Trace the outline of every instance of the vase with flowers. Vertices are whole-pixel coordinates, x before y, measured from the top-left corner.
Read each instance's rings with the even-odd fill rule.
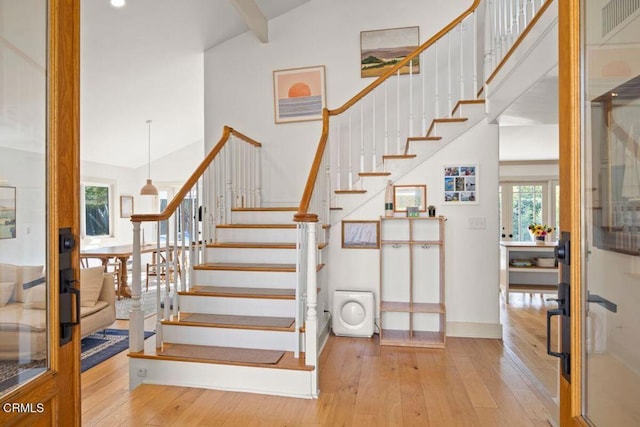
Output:
[[[536,244],[540,244],[541,245],[545,244],[546,239],[547,235],[553,232],[554,228],[549,226],[545,224],[537,224],[533,223],[528,226],[529,231],[532,237]]]

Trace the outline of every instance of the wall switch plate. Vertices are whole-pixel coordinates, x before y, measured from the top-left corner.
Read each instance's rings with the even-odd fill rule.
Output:
[[[468,218],[468,229],[479,230],[487,229],[486,228],[486,218],[484,217],[472,217]]]

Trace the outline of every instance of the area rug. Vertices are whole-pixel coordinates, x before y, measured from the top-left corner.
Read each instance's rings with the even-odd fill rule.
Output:
[[[98,332],[85,337],[81,342],[81,371],[83,372],[91,368],[113,356],[123,351],[129,347],[129,330],[107,329],[102,332]],[[145,339],[153,335],[155,333],[146,331],[144,333]]]
[[[128,330],[107,329],[87,336],[81,342],[81,369],[82,373],[113,356],[127,349],[129,345]],[[37,375],[46,371],[46,360],[34,361],[23,363],[13,360],[2,360],[0,363],[0,396],[9,392],[18,384],[23,383]],[[144,332],[145,339],[153,335],[154,332]]]
[[[264,364],[277,364],[284,354],[284,351],[240,348],[192,345],[186,344],[175,344],[167,345],[165,344],[162,350],[157,352],[159,356],[184,358],[197,359],[209,361],[221,361],[239,363]]]

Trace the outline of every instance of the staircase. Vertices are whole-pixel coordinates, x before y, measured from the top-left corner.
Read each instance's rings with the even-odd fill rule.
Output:
[[[316,366],[306,364],[304,352],[300,351],[300,343],[304,343],[304,324],[297,314],[296,297],[297,275],[297,228],[291,219],[298,208],[232,208],[232,222],[217,226],[215,242],[206,245],[206,262],[193,267],[194,273],[192,285],[186,290],[178,292],[180,308],[178,315],[162,320],[162,346],[153,353],[139,352],[129,354],[131,375],[139,383],[168,384],[299,397],[313,397],[317,373]],[[320,243],[317,250],[319,260],[325,245]],[[325,267],[318,263],[317,271]]]
[[[329,229],[365,205],[379,216],[386,182],[403,183],[436,171],[440,165],[432,162],[438,152],[451,144],[466,139],[486,121],[485,101],[477,96],[477,33],[475,14],[481,1],[476,0],[465,12],[337,110],[323,110],[323,129],[299,205],[291,208],[263,208],[260,178],[260,143],[226,126],[220,139],[162,213],[132,216],[134,246],[132,296],[134,301],[130,315],[130,389],[142,383],[175,385],[309,398],[318,397],[319,355],[330,330],[326,313],[328,298],[328,260],[331,246],[340,242],[339,231],[329,236]],[[177,290],[172,300],[166,298],[163,311],[158,289],[157,300],[156,349],[145,349],[143,332],[144,318],[140,305],[141,231],[144,224],[155,224],[157,251],[174,251],[174,260],[181,252],[182,273],[172,286]],[[414,75],[400,77],[400,69],[418,57],[423,76],[435,66],[435,86],[422,76],[420,85],[413,86]],[[484,57],[494,64],[508,52],[500,34],[490,42],[491,50]],[[497,16],[510,8],[510,1],[489,3],[489,16]],[[449,45],[443,62],[436,44]],[[448,91],[440,95],[438,73]],[[451,46],[457,43],[459,51],[452,53]],[[464,36],[473,48],[465,47]]]

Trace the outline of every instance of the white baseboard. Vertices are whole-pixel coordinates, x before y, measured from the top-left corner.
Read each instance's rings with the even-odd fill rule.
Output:
[[[447,322],[446,326],[447,330],[446,333],[447,337],[485,338],[502,339],[502,325],[498,323],[482,323],[460,322]]]

